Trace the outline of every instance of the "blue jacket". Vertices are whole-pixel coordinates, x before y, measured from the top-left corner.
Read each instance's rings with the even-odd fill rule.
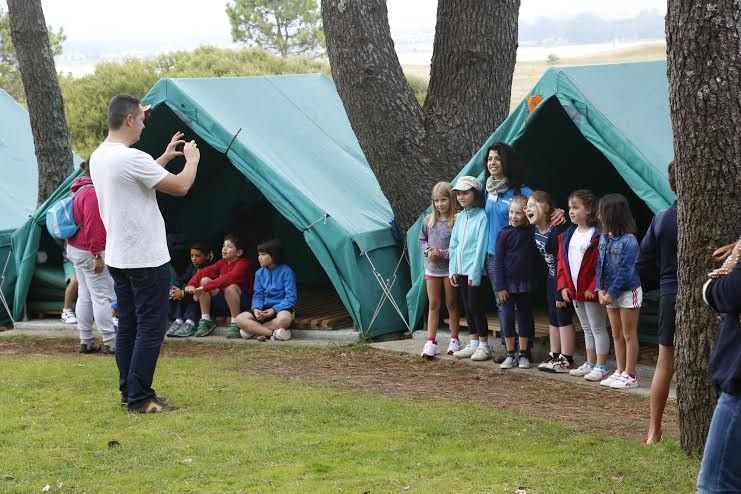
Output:
[[[616,298],[624,292],[640,287],[640,280],[635,266],[639,248],[636,237],[630,233],[614,238],[610,238],[603,232],[600,237],[598,258],[596,269],[596,289],[605,291],[611,297]]]
[[[487,192],[484,197],[485,203],[485,209],[489,224],[488,227],[487,254],[495,255],[496,247],[496,239],[499,232],[509,224],[509,206],[512,199],[515,195],[515,189],[511,187],[504,192],[491,197]],[[520,185],[519,195],[528,196],[532,195],[533,190],[524,185]]]
[[[661,295],[677,294],[677,254],[678,248],[677,205],[676,200],[671,207],[656,213],[640,245],[640,251],[636,265],[643,286],[655,285],[658,280]]]
[[[484,209],[480,208],[472,209],[465,209],[457,214],[456,219],[451,235],[449,251],[449,275],[467,275],[472,286],[480,286],[487,250],[488,229],[489,223]]]
[[[531,227],[517,228],[508,225],[498,233],[496,246],[497,254],[494,259],[494,278],[495,290],[506,290],[512,293],[528,293],[533,290],[535,261],[539,258]]]
[[[260,268],[255,274],[254,287],[254,292],[252,298],[252,308],[261,310],[271,307],[277,312],[293,308],[297,303],[297,297],[296,278],[294,273],[288,265],[282,264],[278,264],[272,270],[265,267]]]
[[[708,365],[711,382],[721,391],[735,395],[741,395],[741,321],[738,317],[741,313],[741,263],[737,263],[734,270],[726,276],[707,282],[702,293],[706,302],[715,310],[723,315],[715,346]]]

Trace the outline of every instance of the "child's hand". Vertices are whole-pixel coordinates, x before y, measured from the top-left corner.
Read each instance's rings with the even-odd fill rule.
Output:
[[[605,294],[603,298],[605,306],[606,305],[612,305],[614,302],[614,298],[608,294]]]
[[[256,308],[254,309],[253,310],[253,314],[255,318],[259,321],[261,321],[263,317],[263,312],[260,310]]]
[[[456,287],[458,287],[458,278],[456,274],[452,274],[454,275],[450,275],[450,282],[451,286]]]
[[[551,213],[550,218],[549,227],[551,227],[562,224],[566,223],[565,213],[563,209],[556,209]]]
[[[435,248],[430,248],[428,251],[428,256],[427,254],[428,259],[433,260],[437,260],[439,257],[439,250]]]
[[[561,290],[561,294],[564,301],[564,303],[570,303],[571,301],[568,288],[565,288]]]
[[[270,318],[274,317],[277,314],[275,310],[276,309],[271,308],[264,310],[262,313],[265,318]]]
[[[562,309],[567,307],[567,302],[563,301],[556,301],[556,308]]]
[[[596,296],[595,293],[588,290],[586,290],[584,294],[586,300],[595,300]]]
[[[506,303],[508,299],[509,295],[507,290],[503,289],[501,290],[499,290],[498,293],[500,303]]]
[[[186,286],[184,290],[186,294],[194,294],[196,288],[190,285],[189,285],[187,286]]]

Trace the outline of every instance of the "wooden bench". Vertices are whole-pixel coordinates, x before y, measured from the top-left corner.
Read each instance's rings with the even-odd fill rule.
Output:
[[[302,286],[299,290],[299,301],[296,308],[296,317],[293,328],[309,330],[313,329],[328,330],[352,327],[353,321],[336,292],[330,288],[321,288]]]
[[[549,318],[547,312],[536,312],[534,316],[535,326],[535,337],[538,338],[543,337],[548,338],[549,334]],[[499,327],[499,322],[496,313],[487,314],[487,325],[488,329],[494,336],[499,337],[500,328]],[[581,327],[577,318],[574,314],[574,325],[577,332],[581,332]],[[459,324],[461,328],[467,328],[467,321],[465,318],[461,318]],[[444,321],[449,327],[450,319],[445,319]]]

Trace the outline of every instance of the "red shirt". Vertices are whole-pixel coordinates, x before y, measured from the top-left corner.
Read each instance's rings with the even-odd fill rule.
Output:
[[[67,240],[68,244],[78,249],[90,252],[94,255],[101,255],[105,249],[106,241],[106,231],[100,216],[97,198],[94,187],[85,185],[92,185],[92,181],[89,177],[83,176],[76,179],[71,186],[71,191],[75,194],[73,200],[73,213],[75,222],[78,226],[78,230],[75,235]]]
[[[195,274],[188,283],[188,286],[199,287],[202,279],[206,277],[212,279],[203,286],[204,290],[209,291],[216,289],[223,289],[230,285],[235,284],[240,287],[242,291],[249,295],[253,290],[253,275],[250,261],[244,258],[239,258],[231,263],[223,259],[213,264],[199,270]]]

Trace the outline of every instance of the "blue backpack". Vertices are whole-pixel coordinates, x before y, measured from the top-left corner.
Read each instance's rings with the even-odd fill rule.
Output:
[[[78,226],[75,221],[73,209],[73,200],[76,193],[73,193],[68,196],[58,201],[49,208],[46,213],[46,224],[49,234],[56,239],[65,240],[74,236],[78,230]],[[80,187],[77,192],[86,187],[91,186],[89,183]]]

